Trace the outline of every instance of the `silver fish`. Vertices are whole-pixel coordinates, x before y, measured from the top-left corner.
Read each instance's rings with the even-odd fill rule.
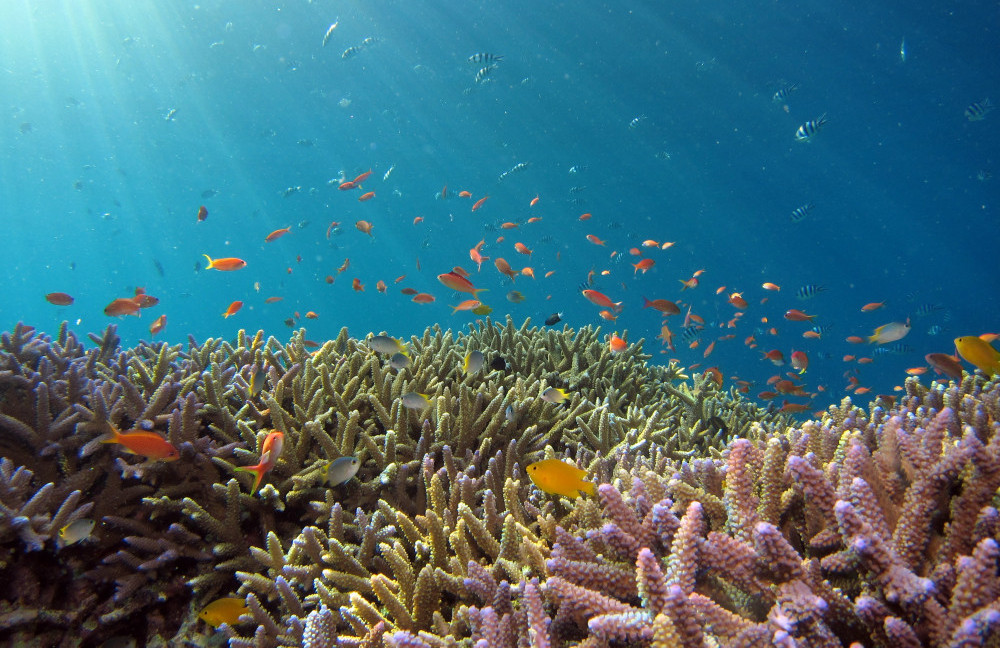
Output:
[[[339,24],[339,16],[334,23],[330,25],[323,38],[322,43],[323,48],[326,46],[334,31]]]
[[[345,483],[354,477],[360,468],[360,463],[358,459],[354,457],[349,456],[347,457],[341,457],[329,463],[323,470],[326,482],[331,486],[337,486]]]
[[[483,367],[484,361],[484,357],[483,352],[476,350],[470,352],[465,356],[463,364],[463,371],[466,375],[477,372]]]

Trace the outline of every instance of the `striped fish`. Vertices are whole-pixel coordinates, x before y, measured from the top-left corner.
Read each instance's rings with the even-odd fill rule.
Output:
[[[475,84],[479,84],[486,80],[490,76],[492,72],[497,66],[495,64],[491,64],[481,68],[477,73],[474,79]]]
[[[494,64],[502,61],[504,55],[495,55],[491,53],[476,53],[467,58],[468,62],[475,63]]]
[[[800,206],[791,212],[790,218],[793,223],[800,223],[814,207],[814,203],[807,203]]]
[[[915,348],[903,343],[895,343],[897,344],[879,346],[872,351],[872,355],[899,355],[913,353]]]
[[[996,107],[987,98],[971,104],[965,109],[964,114],[969,121],[980,121]]]
[[[798,89],[798,85],[795,83],[785,85],[775,92],[771,99],[775,103],[784,103],[792,92]]]
[[[795,134],[795,140],[802,142],[809,141],[828,121],[825,114],[817,119],[808,121],[798,127]]]
[[[916,308],[915,313],[918,317],[921,317],[929,315],[939,311],[943,309],[943,307],[937,304],[931,303],[925,303],[920,305]]]
[[[798,299],[803,300],[809,299],[826,290],[825,286],[812,284],[808,284],[801,287],[796,291],[795,295]]]

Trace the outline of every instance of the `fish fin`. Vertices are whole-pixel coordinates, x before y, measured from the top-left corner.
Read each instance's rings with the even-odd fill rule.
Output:
[[[213,267],[213,261],[209,255],[205,254],[202,255],[207,259],[208,263],[206,267],[206,269],[212,269]]]
[[[251,493],[256,492],[263,478],[265,471],[261,465],[255,465],[257,466],[237,467],[234,469],[238,471],[255,473],[255,478]]]

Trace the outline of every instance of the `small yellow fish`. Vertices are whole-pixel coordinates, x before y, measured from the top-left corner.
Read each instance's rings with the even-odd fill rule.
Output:
[[[490,314],[493,310],[491,307],[485,304],[481,304],[475,308],[473,308],[471,312],[476,315],[480,315],[481,316]]]
[[[976,336],[965,336],[954,339],[954,342],[959,355],[968,362],[983,371],[987,376],[1000,374],[1000,353],[987,342]]]
[[[563,389],[552,387],[548,387],[541,395],[542,400],[550,403],[557,404],[561,403],[569,397],[567,392]]]
[[[580,490],[592,496],[596,493],[596,484],[583,480],[587,472],[573,465],[556,459],[548,459],[533,463],[527,466],[527,473],[533,484],[546,493],[564,496],[573,499],[578,498]]]
[[[465,356],[463,364],[463,371],[465,374],[476,373],[483,367],[484,361],[484,357],[483,352],[476,350],[470,352]]]
[[[250,613],[245,603],[245,599],[236,597],[228,597],[218,599],[208,604],[199,612],[198,617],[206,622],[213,627],[217,628],[224,623],[231,625],[238,624],[240,615]]]
[[[58,542],[61,547],[68,546],[85,540],[89,538],[96,524],[94,520],[90,519],[82,518],[64,526],[58,531]]]

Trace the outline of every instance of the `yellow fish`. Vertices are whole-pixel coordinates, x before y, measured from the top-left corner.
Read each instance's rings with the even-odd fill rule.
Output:
[[[236,597],[227,597],[218,599],[208,604],[199,612],[198,617],[206,622],[213,627],[217,628],[224,623],[234,625],[238,623],[240,615],[249,613],[248,609],[245,604],[245,599]]]
[[[954,339],[954,343],[959,354],[963,359],[972,364],[988,375],[1000,374],[1000,353],[987,342],[976,336],[965,336]]]
[[[548,459],[533,463],[527,466],[527,473],[533,484],[546,493],[564,496],[573,499],[578,498],[580,490],[592,496],[596,493],[596,484],[581,479],[586,475],[585,471],[571,464],[555,459]]]
[[[95,521],[91,519],[79,519],[62,527],[58,532],[58,543],[63,547],[71,545],[85,540],[90,537],[95,527]]]

